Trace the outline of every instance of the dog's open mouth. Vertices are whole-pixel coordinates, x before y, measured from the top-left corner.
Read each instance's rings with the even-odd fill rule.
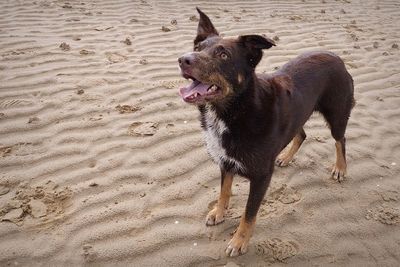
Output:
[[[191,79],[192,83],[180,89],[180,94],[184,101],[190,103],[200,103],[208,100],[212,100],[222,95],[222,91],[221,88],[214,84],[206,84],[199,81],[192,77],[184,77]]]

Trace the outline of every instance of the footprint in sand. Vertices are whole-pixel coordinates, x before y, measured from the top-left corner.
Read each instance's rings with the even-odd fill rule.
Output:
[[[135,122],[131,124],[128,129],[128,134],[132,136],[152,136],[157,132],[158,128],[158,123],[150,122]]]
[[[138,111],[142,109],[142,107],[130,105],[118,105],[114,108],[116,108],[120,114],[131,113]]]
[[[400,193],[397,191],[393,190],[389,190],[387,191],[378,193],[382,198],[385,202],[395,202],[400,200]]]
[[[67,44],[68,43],[62,42],[59,47],[62,51],[68,51],[72,48],[69,47],[71,46]]]
[[[85,49],[81,49],[79,53],[82,55],[93,55],[96,53],[94,51],[90,51]]]
[[[171,29],[165,26],[162,26],[161,29],[163,32],[170,32],[171,30]]]
[[[369,210],[367,210],[366,219],[370,220],[372,219],[379,222],[383,224],[390,225],[400,224],[400,212],[398,209],[385,205],[381,205]]]
[[[10,155],[12,150],[12,147],[10,146],[6,146],[4,147],[0,147],[0,157],[5,157]]]
[[[292,204],[300,201],[302,197],[300,193],[296,190],[290,187],[285,184],[276,189],[272,189],[271,193],[268,194],[267,199],[264,200],[260,209],[260,217],[273,216],[278,216],[284,213],[287,208]]]
[[[114,53],[106,52],[106,56],[108,60],[112,63],[117,63],[125,61],[127,58],[127,57],[118,53]]]
[[[127,37],[125,40],[121,41],[121,42],[126,44],[127,45],[132,45],[132,43],[130,39],[130,38]]]
[[[95,260],[97,256],[97,254],[94,250],[92,245],[88,244],[84,244],[82,248],[83,252],[83,254],[85,261],[90,262]]]
[[[142,65],[147,65],[148,63],[149,62],[145,59],[142,59],[138,62]]]
[[[10,188],[4,185],[0,185],[0,196],[7,194],[10,190]]]
[[[30,217],[36,219],[40,219],[41,222],[46,221],[50,221],[62,215],[66,209],[68,201],[72,195],[72,191],[68,187],[60,188],[53,181],[49,181],[45,184],[40,186],[32,187],[28,185],[21,185],[13,192],[15,193],[14,197],[2,206],[0,206],[0,221],[11,222],[19,226],[23,225],[25,218]]]
[[[199,20],[200,19],[196,17],[198,16],[193,15],[189,17],[189,20],[194,22],[198,22]]]
[[[274,238],[272,239],[268,239],[264,241],[260,242],[256,244],[256,255],[261,256],[265,262],[273,263],[277,261],[283,262],[287,259],[296,255],[299,253],[299,246],[296,242],[288,240],[289,241],[285,241],[278,238]]]
[[[296,190],[290,187],[289,187],[285,184],[282,185],[282,186],[275,190],[271,192],[270,197],[274,200],[276,200],[284,204],[291,204],[300,201],[301,197],[301,194]]]
[[[397,208],[398,206],[397,202],[400,200],[400,195],[398,191],[392,190],[388,190],[376,193],[383,199],[384,203],[367,210],[367,214],[365,216],[366,219],[370,220],[372,219],[379,222],[383,224],[390,225],[400,224],[400,210]]]
[[[27,123],[30,124],[38,123],[40,120],[40,118],[36,117],[31,117],[29,118]]]

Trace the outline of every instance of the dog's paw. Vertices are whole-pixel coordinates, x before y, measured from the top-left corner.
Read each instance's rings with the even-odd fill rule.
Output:
[[[208,213],[208,214],[206,217],[206,224],[207,226],[211,226],[219,224],[223,222],[224,222],[224,214],[225,210],[216,206]]]
[[[344,181],[346,174],[346,170],[338,167],[336,166],[334,166],[333,170],[332,168],[331,176],[333,179],[340,183],[340,182]]]
[[[250,238],[250,234],[242,234],[238,232],[237,230],[233,237],[228,244],[228,246],[225,252],[228,257],[235,257],[246,253],[248,249],[248,246]]]
[[[277,166],[281,167],[285,167],[289,165],[289,164],[292,159],[293,158],[284,154],[283,155],[279,155],[276,160],[275,162]]]

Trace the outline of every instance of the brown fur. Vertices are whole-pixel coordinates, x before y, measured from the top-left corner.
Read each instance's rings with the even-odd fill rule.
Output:
[[[353,81],[342,60],[331,52],[311,52],[303,54],[285,64],[280,70],[271,74],[256,74],[255,69],[263,54],[262,50],[271,48],[275,45],[272,40],[259,35],[244,35],[234,39],[224,39],[220,37],[208,17],[198,9],[200,16],[197,35],[194,41],[195,52],[186,54],[178,60],[183,74],[210,88],[218,87],[218,94],[203,93],[190,99],[190,103],[197,104],[200,114],[202,129],[211,137],[212,151],[211,155],[221,169],[221,192],[217,204],[207,217],[207,225],[214,225],[223,220],[223,214],[228,203],[233,175],[238,174],[250,180],[250,189],[245,211],[241,218],[239,226],[228,246],[226,253],[230,256],[236,256],[246,252],[260,206],[271,180],[275,163],[281,166],[286,166],[298,150],[306,137],[303,126],[314,111],[320,112],[326,120],[330,128],[332,136],[336,141],[336,163],[331,176],[341,182],[346,173],[345,140],[345,132],[352,107],[355,105]],[[277,158],[278,154],[292,141],[292,146],[287,153]]]

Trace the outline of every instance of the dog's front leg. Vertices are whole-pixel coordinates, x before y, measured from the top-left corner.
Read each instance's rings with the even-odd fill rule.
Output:
[[[268,175],[250,178],[250,190],[249,195],[244,214],[241,217],[240,223],[233,237],[228,244],[226,251],[227,256],[234,257],[247,252],[248,245],[254,228],[257,214],[261,203],[267,190],[270,180],[272,174],[272,170]]]
[[[228,208],[230,196],[231,196],[231,188],[233,180],[233,174],[221,168],[221,188],[220,195],[216,204],[213,209],[209,212],[206,218],[206,225],[210,226],[215,225],[216,225],[223,222],[226,209]]]

